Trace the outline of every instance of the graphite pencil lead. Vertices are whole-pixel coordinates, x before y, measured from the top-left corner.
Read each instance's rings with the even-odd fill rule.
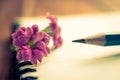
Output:
[[[71,42],[77,42],[82,43],[86,43],[85,40],[86,39],[77,39],[79,40],[74,40]]]

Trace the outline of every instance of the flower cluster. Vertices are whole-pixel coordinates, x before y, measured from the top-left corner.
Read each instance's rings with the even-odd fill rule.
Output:
[[[12,49],[17,51],[17,55],[16,56],[19,62],[20,61],[29,61],[33,64],[37,64],[39,60],[39,62],[41,62],[43,57],[46,57],[50,52],[50,47],[49,49],[48,45],[50,41],[50,36],[51,36],[53,40],[53,44],[55,49],[61,46],[63,42],[63,40],[61,36],[61,29],[59,25],[58,27],[57,18],[54,16],[48,15],[47,18],[48,19],[50,20],[49,26],[46,27],[46,28],[41,31],[39,31],[39,29],[37,25],[35,24],[30,27],[24,28],[26,27],[21,27],[16,30],[12,35],[13,42],[12,40],[12,42],[13,44],[11,48]]]
[[[32,25],[32,27],[26,27],[28,28],[22,27],[21,27],[17,30],[12,35],[13,42],[12,42],[15,47],[16,47],[17,51],[17,59],[20,61],[31,61],[32,64],[37,64],[37,61],[41,62],[43,57],[48,56],[46,55],[50,53],[50,50],[48,46],[50,40],[50,36],[45,32],[39,31],[38,26],[36,25]]]
[[[48,14],[47,18],[50,20],[50,25],[52,32],[52,36],[55,48],[57,48],[61,46],[63,42],[63,40],[61,36],[61,29],[58,24],[57,22],[57,18],[54,16],[52,16]]]

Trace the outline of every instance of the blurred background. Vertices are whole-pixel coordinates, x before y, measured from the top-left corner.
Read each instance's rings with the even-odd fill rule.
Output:
[[[10,39],[11,27],[13,21],[15,17],[28,17],[45,16],[46,14],[46,12],[50,12],[51,14],[63,16],[68,15],[84,15],[95,14],[108,13],[113,12],[120,11],[120,0],[0,0],[0,80],[13,80],[13,76],[12,63],[12,57],[13,57],[8,49],[8,44],[10,44],[8,40]]]

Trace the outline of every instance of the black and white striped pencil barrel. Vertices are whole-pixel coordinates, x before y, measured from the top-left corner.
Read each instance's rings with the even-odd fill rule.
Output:
[[[16,65],[16,67],[18,70],[19,71],[15,73],[19,76],[19,80],[38,80],[37,74],[35,77],[36,71],[37,73],[36,66],[33,67],[31,62],[27,61],[25,62],[21,62]]]

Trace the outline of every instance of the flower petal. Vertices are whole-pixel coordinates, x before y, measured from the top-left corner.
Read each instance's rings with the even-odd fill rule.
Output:
[[[29,27],[27,27],[26,30],[26,34],[28,38],[31,38],[33,34],[33,29]]]
[[[48,53],[49,52],[45,49],[41,51],[43,52],[45,57],[47,57]]]
[[[13,42],[13,45],[20,48],[21,46],[21,44],[20,44],[18,39],[13,39],[12,44]]]
[[[37,47],[35,48],[41,49],[45,49],[46,48],[46,44],[42,41],[38,41],[35,46]]]
[[[22,50],[21,52],[23,60],[26,61],[32,60],[31,59],[31,53],[32,55],[31,51],[27,50]]]
[[[21,51],[18,51],[17,54],[17,56],[16,56],[19,61],[22,61],[23,60],[22,56]]]
[[[28,40],[27,36],[23,35],[20,35],[18,38],[19,43],[22,45],[23,45],[27,44]]]
[[[35,56],[33,55],[32,54],[31,63],[33,64],[37,64],[37,60]]]
[[[50,36],[46,33],[44,33],[44,36],[42,40],[46,45],[48,45],[50,41]]]
[[[24,27],[20,27],[21,30],[25,32],[26,30],[26,28]]]
[[[22,58],[22,60],[27,61],[31,60],[32,52],[29,46],[22,46],[22,47],[18,52],[17,58],[20,59],[18,58]]]
[[[43,32],[40,32],[36,33],[36,34],[33,39],[33,42],[36,43],[38,41],[42,40],[44,36],[44,33]]]
[[[50,53],[50,48],[48,47],[46,47],[47,53]]]
[[[15,38],[19,38],[17,37],[24,34],[24,32],[21,28],[17,30],[16,29],[15,33],[12,34],[12,38],[14,39]]]
[[[57,18],[53,15],[49,15],[51,14],[47,15],[47,17],[51,22],[52,23],[57,23]]]
[[[35,49],[34,48],[33,53],[34,57],[40,62],[42,61],[43,55],[42,57],[43,53],[41,50]]]
[[[38,25],[34,24],[33,26],[32,24],[33,34],[35,35],[39,30],[39,29]]]

